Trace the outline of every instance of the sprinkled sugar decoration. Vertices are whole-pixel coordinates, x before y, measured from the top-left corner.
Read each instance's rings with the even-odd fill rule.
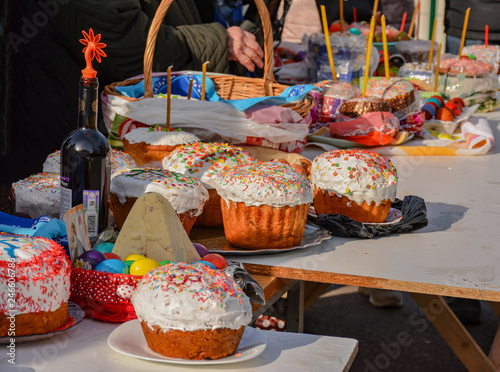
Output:
[[[370,202],[375,201],[377,205],[384,200],[394,200],[396,196],[396,190],[398,178],[396,170],[388,158],[372,151],[362,150],[334,150],[320,155],[314,159],[311,171],[311,180],[314,186],[321,189],[335,194],[340,197],[344,196],[360,204],[364,201]]]
[[[380,79],[373,82],[370,86],[367,91],[367,95],[372,96],[379,97],[385,99],[390,99],[406,95],[414,90],[413,85],[409,82],[403,79],[399,78],[392,78],[388,79]]]
[[[163,168],[167,169],[200,179],[207,188],[214,188],[214,178],[222,169],[248,163],[255,162],[256,160],[240,148],[226,143],[220,144],[216,142],[212,143],[205,143],[199,142],[194,144],[181,146],[176,149],[162,161]]]

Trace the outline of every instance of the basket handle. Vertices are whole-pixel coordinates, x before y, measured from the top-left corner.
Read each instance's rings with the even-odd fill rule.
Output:
[[[152,82],[152,73],[153,59],[157,36],[166,13],[173,0],[162,0],[156,12],[149,29],[144,56],[144,72],[145,92],[144,97],[149,98],[153,97]],[[266,83],[266,91],[268,95],[273,95],[271,83],[275,81],[273,73],[273,52],[274,50],[270,17],[268,10],[263,0],[254,0],[261,20],[263,30],[264,42],[264,79]]]

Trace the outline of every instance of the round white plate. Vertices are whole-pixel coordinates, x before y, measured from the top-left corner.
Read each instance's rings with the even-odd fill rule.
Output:
[[[19,336],[14,337],[17,343],[21,343],[37,341],[51,337],[55,335],[66,331],[80,323],[85,317],[85,312],[76,304],[68,301],[68,312],[70,318],[66,324],[56,330],[46,333],[42,334],[38,334]],[[11,337],[7,336],[5,337],[0,337],[0,344],[10,342]]]
[[[148,346],[138,318],[122,324],[111,333],[108,338],[108,345],[114,350],[122,354],[140,359],[151,361],[180,364],[199,364],[204,365],[236,363],[254,358],[261,354],[265,350],[267,341],[265,335],[257,329],[247,326],[237,349],[233,355],[225,358],[213,360],[192,360],[177,358],[170,358],[157,353],[151,350]]]

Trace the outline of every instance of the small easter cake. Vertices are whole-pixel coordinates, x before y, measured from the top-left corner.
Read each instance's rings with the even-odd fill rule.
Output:
[[[389,79],[382,78],[374,81],[368,88],[366,92],[367,96],[372,96],[381,98],[390,105],[393,113],[403,110],[415,102],[415,93],[413,85],[409,82],[401,78],[396,77],[392,77]]]
[[[62,247],[57,243],[48,239],[0,233],[0,337],[39,334],[47,333],[66,324],[69,318],[68,309],[68,301],[70,294],[70,284],[71,264]]]
[[[205,204],[208,199],[208,192],[198,179],[185,176],[175,172],[153,168],[136,168],[122,171],[111,179],[110,196],[110,208],[113,213],[117,228],[121,229],[131,209],[137,198],[146,193],[151,192],[156,192],[163,196],[169,201],[179,217],[187,233],[189,233],[196,219],[201,213]]]
[[[172,130],[168,131],[151,128],[136,128],[125,135],[122,140],[124,147],[124,151],[132,156],[138,166],[149,165],[154,165],[154,162],[159,162],[178,146],[199,142],[199,138],[193,134],[183,131]]]
[[[363,150],[336,150],[322,153],[314,159],[311,171],[311,179],[314,189],[314,207],[317,214],[342,214],[360,222],[377,223],[384,222],[392,204],[396,197],[397,185],[397,173],[390,160],[375,152]]]
[[[356,118],[362,115],[373,112],[391,112],[391,108],[389,104],[382,99],[378,97],[357,97],[344,101],[340,106],[338,110],[339,113],[347,117]]]
[[[255,162],[256,160],[239,147],[230,145],[226,143],[205,143],[199,142],[194,144],[182,146],[176,149],[162,161],[163,168],[168,170],[199,179],[208,191],[209,195],[209,199],[204,208],[202,213],[195,222],[195,226],[218,227],[223,227],[220,197],[214,188],[216,175],[223,169],[228,167]]]
[[[187,264],[183,263],[162,265],[143,276],[132,296],[132,302],[146,339],[148,345],[151,350],[168,357],[194,360],[209,359],[218,359],[230,356],[236,351],[246,325],[250,323],[252,316],[252,308],[249,299],[232,277],[219,270],[215,270],[202,263]]]
[[[44,215],[54,218],[59,218],[60,214],[60,176],[56,173],[46,173],[42,172],[18,181],[12,184],[15,193],[16,203],[16,213],[27,213],[31,218],[37,218]]]

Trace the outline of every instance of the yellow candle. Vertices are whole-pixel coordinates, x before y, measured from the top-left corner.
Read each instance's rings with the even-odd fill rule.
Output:
[[[417,13],[417,8],[415,8],[413,13],[409,29],[408,34],[409,37],[411,37],[415,23],[415,21]]]
[[[431,39],[431,47],[429,57],[429,68],[430,70],[432,66],[433,52],[434,42],[435,38],[436,24],[437,19],[435,17],[433,24],[433,29]]]
[[[207,61],[203,63],[202,68],[202,82],[201,99],[202,101],[205,100],[205,81],[207,69],[207,64],[208,66],[209,61]]]
[[[369,72],[371,53],[373,37],[375,22],[375,18],[376,17],[372,16],[370,24],[370,30],[367,45],[366,57],[365,66],[364,82],[363,91],[362,93],[364,98],[366,95],[367,84],[369,76]]]
[[[378,0],[375,0],[372,13],[372,16],[375,16],[377,12],[378,6]]]
[[[437,58],[436,73],[434,91],[438,92],[437,91],[438,81],[440,64],[441,48],[441,43],[439,43],[438,50]]]
[[[386,79],[390,79],[389,64],[388,48],[387,44],[386,23],[385,15],[382,15],[381,20],[382,31],[383,49],[384,60],[385,74]]]
[[[167,108],[166,127],[166,131],[169,131],[170,127],[170,122],[171,102],[171,72],[172,66],[169,66],[167,70]]]
[[[463,27],[462,34],[461,42],[459,52],[459,59],[462,55],[462,51],[465,41],[467,28],[470,11],[471,8],[470,7],[466,10]]]
[[[329,59],[330,67],[331,67],[332,75],[334,81],[337,81],[333,57],[331,48],[331,44],[329,34],[328,24],[327,19],[325,6],[321,4],[321,9],[322,21],[325,38],[326,45]]]

